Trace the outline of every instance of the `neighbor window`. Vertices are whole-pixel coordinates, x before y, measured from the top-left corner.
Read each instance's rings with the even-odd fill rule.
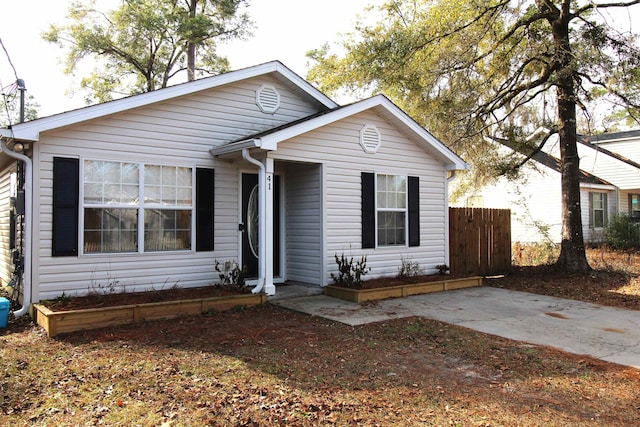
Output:
[[[599,192],[591,192],[590,195],[590,202],[591,210],[590,208],[591,221],[590,221],[592,228],[602,228],[606,225],[607,219],[606,211],[607,205],[607,194]]]
[[[640,219],[640,195],[638,194],[629,194],[629,216],[636,219]]]
[[[137,163],[85,160],[83,176],[84,248],[84,253],[119,252],[139,252],[138,243],[141,236],[143,241],[143,251],[187,250],[191,248],[192,200],[192,169],[184,167],[152,165],[144,165]]]
[[[378,174],[376,182],[376,199],[377,221],[377,236],[378,246],[383,246],[406,245],[407,200],[407,179],[405,176],[393,175],[384,175]]]

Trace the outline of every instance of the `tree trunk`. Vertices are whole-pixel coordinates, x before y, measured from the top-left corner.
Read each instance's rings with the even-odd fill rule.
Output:
[[[187,43],[186,53],[187,55],[187,77],[188,81],[195,81],[195,72],[196,50],[196,46],[190,39]],[[194,18],[196,16],[197,0],[189,0],[189,14],[190,18]]]
[[[557,72],[558,127],[561,157],[562,219],[562,238],[560,255],[556,264],[557,268],[567,271],[587,271],[591,269],[586,258],[582,226],[580,194],[580,175],[579,158],[577,148],[576,105],[573,74],[573,58],[569,38],[569,0],[565,0],[563,9],[552,23],[552,28],[556,53],[559,68]]]

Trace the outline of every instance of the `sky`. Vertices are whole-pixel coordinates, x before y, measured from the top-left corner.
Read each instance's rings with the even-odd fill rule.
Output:
[[[220,46],[220,54],[229,57],[232,69],[238,69],[278,59],[304,79],[307,71],[306,52],[338,39],[338,34],[353,31],[357,16],[370,4],[382,4],[383,0],[323,0],[319,2],[311,2],[303,0],[250,0],[249,13],[256,25],[253,37],[246,41]],[[22,0],[18,1],[0,0],[0,37],[16,70],[17,76],[25,81],[27,91],[40,105],[39,116],[43,117],[84,106],[84,100],[79,94],[73,95],[73,89],[78,87],[77,81],[82,77],[67,76],[63,72],[63,50],[41,39],[41,34],[52,24],[63,24],[70,0]],[[16,78],[4,52],[0,50],[0,87],[5,87],[15,82]],[[97,0],[98,4],[105,3],[114,3],[114,0]]]
[[[341,34],[353,31],[358,14],[362,14],[367,5],[381,5],[384,0],[325,0],[312,2],[305,0],[250,0],[249,13],[256,24],[253,37],[245,41],[220,46],[219,53],[229,58],[233,70],[278,59],[304,79],[307,72],[307,51],[338,41]],[[72,77],[64,74],[62,60],[65,51],[42,40],[41,35],[52,23],[63,24],[70,0],[0,0],[0,36],[15,68],[18,77],[24,80],[29,94],[33,95],[41,107],[39,111],[41,117],[66,111],[84,106],[83,98],[79,94],[73,95],[73,89],[78,87],[77,81],[83,76]],[[15,82],[16,78],[4,52],[0,50],[0,87],[5,87]],[[633,13],[623,13],[616,18],[616,23],[627,29],[631,26],[633,16],[640,11],[636,6]],[[118,0],[97,0],[98,4],[116,4]]]

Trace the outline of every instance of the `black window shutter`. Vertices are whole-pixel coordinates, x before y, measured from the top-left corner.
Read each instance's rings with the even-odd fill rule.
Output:
[[[419,206],[420,202],[419,181],[419,177],[409,176],[408,179],[408,214],[409,236],[409,246],[420,246],[420,211]]]
[[[75,158],[66,158],[54,157],[53,162],[53,219],[52,242],[52,256],[78,256],[78,225],[79,203],[79,160]]]
[[[375,173],[361,172],[361,179],[362,183],[361,192],[362,228],[362,248],[375,248]]]
[[[214,251],[214,169],[196,168],[196,251]]]

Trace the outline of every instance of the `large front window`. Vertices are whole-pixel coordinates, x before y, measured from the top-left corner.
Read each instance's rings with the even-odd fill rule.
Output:
[[[406,245],[407,183],[405,176],[393,175],[382,175],[377,175],[376,190],[377,224],[377,236],[378,246],[385,246]]]
[[[84,249],[84,253],[187,250],[191,248],[192,213],[193,209],[192,194],[192,169],[184,167],[152,165],[145,165],[137,163],[85,160],[83,174]]]

